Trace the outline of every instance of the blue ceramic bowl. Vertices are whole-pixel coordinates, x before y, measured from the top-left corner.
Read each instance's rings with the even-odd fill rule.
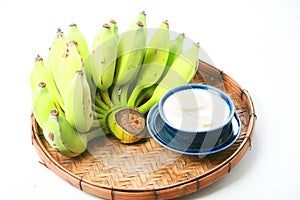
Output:
[[[166,93],[160,101],[158,105],[159,113],[163,121],[164,137],[168,140],[175,140],[173,141],[180,144],[183,146],[187,147],[190,151],[202,149],[211,149],[215,147],[220,146],[227,142],[232,135],[232,119],[234,115],[234,111],[235,109],[231,99],[227,94],[220,90],[214,87],[206,85],[198,84],[189,84],[180,86],[173,89]],[[214,115],[212,116],[219,115],[224,116],[221,121],[216,124],[220,125],[205,128],[203,129],[198,129],[190,130],[183,128],[178,124],[171,123],[164,112],[164,105],[167,99],[174,95],[183,90],[201,90],[209,93],[209,95],[215,95],[214,98],[218,98],[223,99],[227,108],[227,112],[228,113],[224,114],[224,110],[220,110],[216,109],[213,110]],[[188,119],[182,117],[181,120],[182,120],[181,124],[186,124]],[[189,99],[189,102],[193,102],[193,99]],[[218,119],[213,119],[213,116],[211,120],[220,120]],[[212,101],[212,107],[214,102]],[[197,98],[202,98],[200,97],[194,97]]]

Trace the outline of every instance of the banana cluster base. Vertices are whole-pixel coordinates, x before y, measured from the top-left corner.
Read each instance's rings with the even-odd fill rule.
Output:
[[[161,146],[153,139],[149,137],[135,144],[131,145],[122,144],[112,136],[104,136],[91,141],[88,146],[88,150],[77,158],[70,158],[62,155],[48,145],[42,134],[42,130],[38,126],[33,116],[31,117],[32,121],[32,142],[44,165],[68,183],[83,191],[105,199],[171,199],[183,196],[198,191],[217,181],[228,174],[238,163],[251,146],[251,140],[254,130],[256,120],[256,116],[252,100],[247,90],[240,87],[240,85],[224,72],[202,61],[199,64],[199,69],[192,82],[206,84],[214,86],[224,91],[232,98],[237,112],[242,122],[242,131],[239,138],[232,146],[225,150],[218,153],[209,155],[204,157],[184,155],[173,152]]]

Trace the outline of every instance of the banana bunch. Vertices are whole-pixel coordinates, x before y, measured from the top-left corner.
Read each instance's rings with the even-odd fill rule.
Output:
[[[66,38],[60,28],[57,32],[54,41],[50,48],[46,64],[40,56],[36,56],[35,65],[31,74],[30,81],[32,92],[32,101],[33,113],[39,126],[43,129],[44,136],[50,145],[66,156],[72,157],[80,155],[85,152],[88,142],[93,139],[111,133],[123,143],[133,143],[142,139],[147,131],[145,125],[145,117],[150,108],[169,90],[177,86],[189,83],[197,70],[199,44],[195,43],[184,49],[185,39],[185,34],[178,34],[172,39],[169,29],[169,21],[163,21],[157,29],[147,29],[145,12],[141,12],[124,33],[120,34],[115,20],[111,20],[103,25],[95,36],[90,49],[84,36],[75,23],[70,25],[68,34]]]

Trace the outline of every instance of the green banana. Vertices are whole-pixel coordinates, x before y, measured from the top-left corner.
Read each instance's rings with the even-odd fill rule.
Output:
[[[198,43],[194,43],[193,45],[179,56],[176,59],[172,65],[153,92],[152,97],[146,102],[142,105],[137,108],[140,112],[144,114],[156,103],[160,100],[165,93],[169,91],[169,90],[181,85],[186,84],[190,82],[194,76],[198,68],[198,58],[199,48],[200,48]]]
[[[50,111],[50,116],[48,113],[48,117],[45,123],[44,122],[43,134],[50,146],[58,150],[62,154],[69,157],[74,157],[79,155],[86,151],[87,145],[88,142],[93,139],[104,135],[100,128],[91,131],[87,133],[83,134],[78,133],[69,123],[64,116],[61,115],[58,111],[54,109],[54,110]]]
[[[131,77],[136,77],[139,70],[137,67],[141,65],[142,60],[144,56],[147,39],[146,20],[146,15],[144,11],[141,11],[138,16],[129,26],[126,32],[122,35],[118,45],[118,60],[116,68],[116,72],[113,85],[111,89],[112,90],[112,99],[115,104],[126,104],[128,96],[128,91],[130,88],[131,81]],[[119,93],[121,89],[122,88],[121,96],[122,95],[121,99],[119,99]],[[132,72],[128,72],[129,69]]]
[[[52,95],[57,100],[58,104],[57,106],[64,110],[64,105],[63,100],[56,86],[56,84],[53,77],[51,72],[44,64],[44,62],[42,58],[38,55],[35,60],[35,64],[34,68],[31,73],[30,78],[30,83],[32,91],[33,92],[36,88],[40,82],[42,82],[46,83],[48,89]]]
[[[54,74],[58,69],[58,63],[59,63],[61,58],[64,54],[66,51],[68,47],[67,41],[66,40],[64,34],[61,29],[58,29],[56,34],[56,38],[54,40],[52,45],[49,50],[48,59],[47,57],[46,65],[52,73],[55,81],[57,77],[54,76]]]
[[[117,43],[116,38],[111,30],[111,28],[108,24],[104,24],[102,28],[96,35],[94,39],[92,47],[91,60],[91,66],[92,76],[95,83],[100,90],[105,91],[112,85],[115,71],[115,67],[117,56]]]
[[[114,86],[112,96],[114,102],[118,102],[118,93],[122,85],[127,84],[122,90],[122,95],[127,98],[127,94],[129,87],[130,83],[136,79],[132,77],[136,77],[138,73],[140,65],[142,64],[145,52],[146,44],[145,31],[143,24],[140,22],[136,22],[135,26],[131,26],[122,36],[119,43],[118,50],[118,54],[119,56],[117,62],[115,75],[114,82]]]
[[[60,109],[60,108],[57,101],[56,100],[52,95],[46,86],[46,83],[44,82],[40,82],[37,86],[32,95],[32,101],[33,113],[35,117],[37,122],[42,129],[44,126],[44,124],[48,117],[51,110],[56,109]]]
[[[83,133],[89,131],[93,124],[93,115],[91,98],[90,89],[87,81],[83,71],[79,69],[75,74],[73,78],[69,81],[66,87],[64,99],[65,105],[65,112],[66,118],[71,125],[78,131]]]
[[[160,26],[160,28],[156,31],[152,37],[146,50],[145,56],[144,58],[143,65],[140,70],[137,81],[131,94],[128,101],[128,106],[133,107],[137,98],[140,94],[142,90],[151,86],[159,81],[165,70],[165,66],[167,62],[169,53],[169,25],[167,21],[163,21]]]
[[[77,42],[73,41],[69,42],[67,50],[60,59],[60,61],[58,64],[57,68],[53,73],[56,83],[62,97],[64,98],[65,94],[65,91],[67,83],[72,79],[77,70],[83,70],[83,62],[81,57],[77,49]]]
[[[69,26],[69,30],[68,34],[67,39],[69,42],[74,41],[76,41],[77,45],[77,47],[78,51],[81,56],[83,61],[85,62],[85,61],[89,55],[89,49],[86,40],[84,36],[78,28],[76,24],[72,24],[70,25]]]
[[[128,71],[132,71],[134,68],[139,67],[142,63],[144,55],[146,44],[146,42],[144,26],[141,22],[137,22],[134,26],[132,26],[124,33],[120,39],[120,41],[118,47],[118,59],[116,68],[116,72],[114,82],[118,85],[122,85],[129,81],[132,78],[125,75]]]
[[[185,40],[185,35],[186,34],[182,33],[180,34],[174,39],[170,41],[170,47],[168,59],[166,66],[169,67],[170,67],[178,56],[179,55],[182,53],[184,38]]]

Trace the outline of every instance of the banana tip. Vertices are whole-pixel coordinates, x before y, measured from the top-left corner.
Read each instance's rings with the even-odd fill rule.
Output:
[[[38,86],[42,88],[46,87],[46,83],[44,82],[39,82]]]
[[[76,27],[78,26],[74,23],[73,23],[68,26],[70,27]]]
[[[116,24],[116,22],[113,18],[112,20],[111,18],[110,23],[115,24]]]
[[[51,116],[58,116],[59,113],[57,109],[53,109],[55,110],[51,110],[50,113]]]
[[[75,45],[77,48],[78,44],[75,40],[73,40],[68,43],[71,45]]]
[[[75,72],[79,75],[83,76],[84,74],[83,70],[78,70]]]
[[[57,37],[62,37],[64,33],[63,32],[60,28],[58,28],[56,33]]]
[[[104,28],[110,29],[110,25],[106,23],[103,25],[103,29]]]
[[[144,24],[143,23],[139,21],[140,22],[135,23],[140,27],[144,27]]]
[[[35,59],[36,62],[43,61],[43,58],[39,55],[37,55]]]

